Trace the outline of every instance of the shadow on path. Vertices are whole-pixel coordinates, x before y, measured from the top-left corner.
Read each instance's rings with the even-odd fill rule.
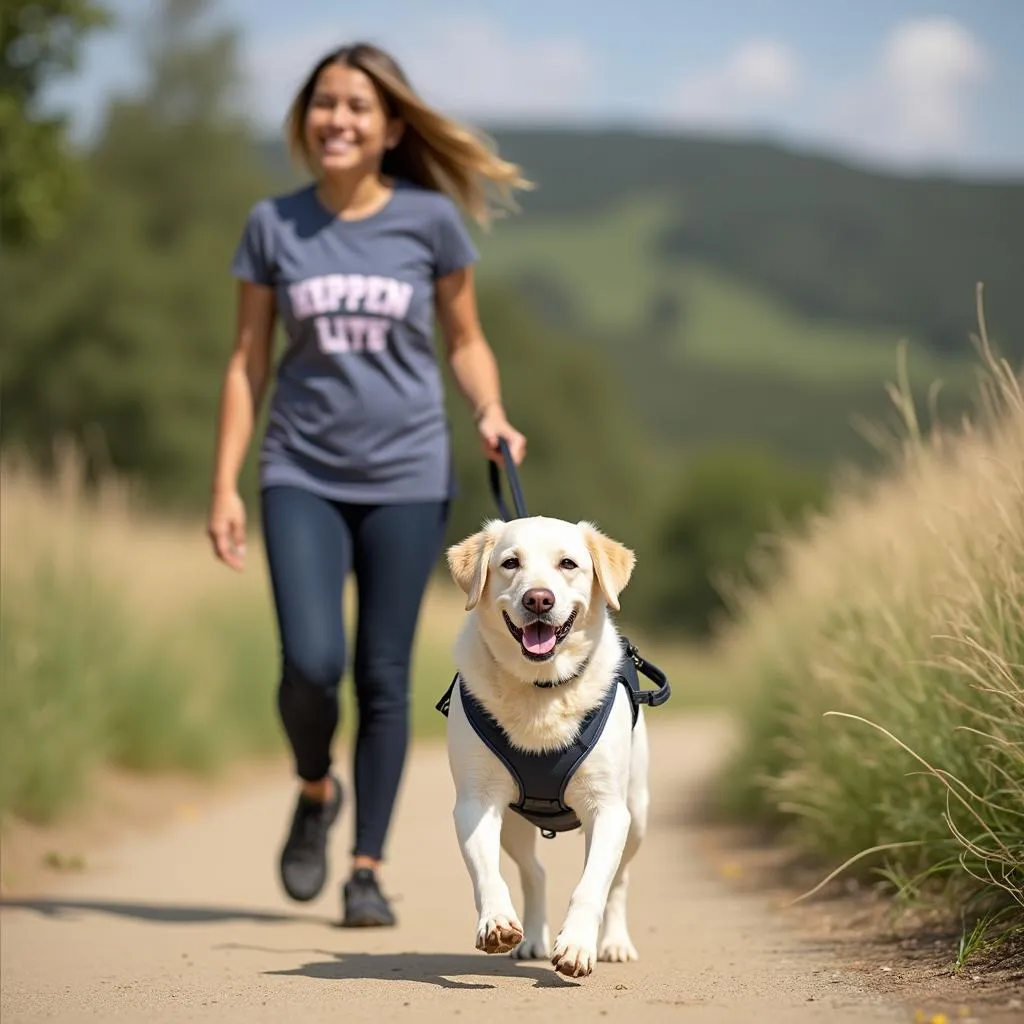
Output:
[[[457,977],[531,980],[535,988],[570,988],[579,986],[579,982],[559,975],[547,961],[517,961],[506,955],[407,952],[387,953],[339,952],[324,950],[286,950],[241,944],[229,943],[214,947],[223,950],[245,950],[283,954],[309,953],[327,958],[287,969],[264,971],[267,976],[295,976],[331,981],[407,981],[433,985],[444,989],[477,990],[495,989],[496,985],[478,981],[458,981]]]
[[[0,900],[0,911],[11,909],[32,910],[46,917],[76,919],[83,913],[101,913],[147,921],[172,924],[197,924],[236,921],[260,923],[300,922],[311,923],[334,923],[326,917],[257,910],[251,908],[127,902],[107,900],[11,899]]]

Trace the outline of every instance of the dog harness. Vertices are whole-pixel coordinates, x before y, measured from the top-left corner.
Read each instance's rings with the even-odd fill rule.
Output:
[[[556,833],[574,830],[582,825],[578,815],[565,801],[565,792],[573,776],[592,751],[604,730],[620,685],[625,687],[629,697],[634,728],[638,718],[640,704],[658,706],[669,699],[670,687],[663,673],[640,656],[636,649],[626,638],[621,637],[623,652],[613,679],[600,703],[584,715],[575,739],[563,748],[542,752],[526,751],[514,746],[503,729],[468,690],[458,673],[435,708],[447,717],[452,693],[457,683],[466,715],[475,732],[504,765],[518,786],[519,799],[508,806],[541,830],[544,838],[554,838]],[[657,690],[641,689],[637,670],[660,685]],[[545,688],[555,684],[537,683]]]

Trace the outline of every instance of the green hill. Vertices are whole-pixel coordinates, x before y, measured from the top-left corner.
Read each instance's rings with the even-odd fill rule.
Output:
[[[504,155],[521,163],[539,187],[523,199],[523,222],[553,217],[590,217],[638,196],[662,195],[666,203],[651,246],[666,264],[696,259],[777,295],[803,314],[837,322],[915,332],[931,347],[959,352],[973,324],[972,295],[976,280],[986,281],[990,325],[999,336],[1022,320],[1024,297],[1017,288],[1024,224],[1024,183],[905,177],[860,169],[833,159],[785,150],[769,144],[560,127],[541,130],[501,130],[493,133]],[[1017,354],[1024,352],[1024,338],[1017,338]]]
[[[883,418],[891,407],[883,385],[897,374],[897,345],[907,341],[911,383],[923,405],[934,382],[942,381],[938,411],[944,417],[957,416],[968,400],[972,384],[975,283],[984,281],[989,333],[1009,356],[1024,355],[1024,293],[1015,287],[1024,228],[1024,183],[906,178],[858,169],[833,160],[758,143],[565,127],[492,130],[502,154],[520,163],[537,188],[520,196],[521,212],[478,238],[484,256],[479,272],[484,282],[508,286],[543,325],[589,341],[613,366],[632,412],[673,450],[725,443],[756,443],[801,461],[824,465],[841,458],[869,462],[874,454],[852,424],[856,417]],[[280,145],[271,143],[266,156],[278,169],[285,163]]]

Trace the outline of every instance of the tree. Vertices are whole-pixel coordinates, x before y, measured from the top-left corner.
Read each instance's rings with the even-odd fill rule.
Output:
[[[658,575],[644,596],[650,626],[703,639],[712,634],[729,609],[723,587],[738,584],[763,586],[770,581],[774,566],[767,550],[758,547],[764,537],[800,527],[808,513],[820,509],[827,497],[827,478],[757,448],[711,449],[693,460],[680,477],[654,528],[654,541],[659,552]],[[755,552],[759,555],[756,575],[752,570]]]
[[[100,5],[89,0],[5,0],[0,9],[0,244],[17,248],[55,235],[76,193],[79,178],[76,158],[69,150],[64,116],[42,116],[37,107],[41,92],[54,78],[72,72],[77,66],[80,44],[88,33],[112,23],[111,15]]]
[[[60,236],[0,268],[0,326],[5,340],[2,371],[5,444],[19,443],[45,468],[57,439],[71,439],[84,450],[90,475],[112,470],[140,479],[153,497],[186,506],[205,499],[221,376],[231,342],[235,295],[228,267],[249,206],[273,186],[257,161],[248,126],[234,115],[233,91],[239,78],[234,34],[203,29],[210,4],[196,0],[165,0],[140,34],[151,76],[140,96],[113,101],[86,167],[88,195]]]

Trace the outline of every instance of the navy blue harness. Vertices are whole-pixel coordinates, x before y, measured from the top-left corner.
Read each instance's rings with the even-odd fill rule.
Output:
[[[480,738],[505,766],[518,786],[519,799],[508,806],[541,830],[544,838],[554,838],[555,833],[574,830],[582,825],[578,815],[565,801],[565,792],[571,779],[593,749],[604,730],[620,685],[625,687],[629,697],[634,728],[638,718],[640,705],[658,706],[668,700],[671,690],[665,674],[639,656],[636,648],[625,638],[621,637],[623,652],[614,677],[600,703],[584,716],[576,738],[566,746],[552,751],[539,752],[525,751],[513,745],[506,733],[469,691],[458,673],[435,708],[447,717],[454,688],[458,684],[463,707],[470,723]],[[657,690],[645,690],[640,687],[638,671],[659,684]]]

